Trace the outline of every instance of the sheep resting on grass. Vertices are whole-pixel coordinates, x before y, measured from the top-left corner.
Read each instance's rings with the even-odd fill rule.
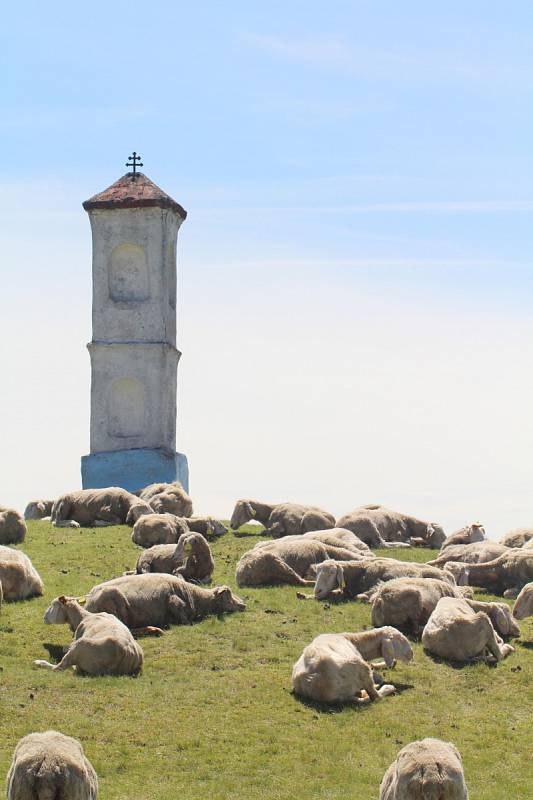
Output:
[[[410,631],[416,636],[420,635],[431,614],[442,597],[473,598],[473,590],[469,587],[455,587],[446,581],[429,578],[399,578],[376,586],[368,594],[369,600],[372,604],[372,624],[376,627],[390,625],[403,631]]]
[[[468,800],[468,791],[465,781],[460,754],[454,745],[434,738],[427,738],[423,740],[411,742],[400,750],[395,760],[386,771],[380,786],[379,800]]]
[[[221,586],[209,589],[190,583],[177,576],[157,573],[127,575],[113,579],[93,587],[86,598],[86,609],[93,612],[107,612],[113,614],[134,632],[152,632],[154,627],[160,629],[173,624],[187,624],[211,614],[240,611],[246,608],[245,603],[226,586]]]
[[[370,556],[374,556],[368,545],[363,542],[352,532],[347,529],[335,527],[331,529],[308,532],[301,536],[302,539],[311,539],[319,541],[327,545],[340,546],[351,550],[356,554]]]
[[[54,501],[52,500],[36,500],[28,503],[24,512],[24,518],[26,519],[35,520],[50,517]]]
[[[297,694],[323,703],[366,702],[375,701],[395,692],[395,686],[385,684],[378,689],[374,684],[374,677],[370,660],[383,658],[386,666],[393,667],[398,659],[408,663],[412,659],[413,653],[408,640],[398,631],[391,626],[358,633],[322,634],[316,637],[305,649],[293,668],[292,677],[293,691]],[[364,690],[365,696],[360,696]]]
[[[64,670],[74,666],[81,674],[96,675],[136,675],[143,665],[143,651],[132,635],[129,629],[115,616],[104,612],[93,613],[82,607],[76,599],[62,596],[53,601],[46,611],[44,617],[45,624],[68,624],[74,633],[74,640],[60,662],[55,665],[43,660],[34,660],[35,665],[56,671]]]
[[[141,499],[147,501],[156,513],[170,513],[180,517],[191,517],[193,508],[192,501],[179,482],[177,481],[170,483],[155,483],[149,485],[135,493]]]
[[[501,636],[519,636],[520,630],[505,603],[485,603],[472,600],[445,597],[440,600],[431,615],[422,633],[422,644],[427,651],[447,660],[461,662],[473,660],[485,660],[491,653],[498,662],[515,650],[511,645],[503,643]]]
[[[14,509],[0,506],[0,544],[6,545],[11,544],[17,544],[21,542],[25,539],[26,531],[26,525],[22,516],[19,512]]]
[[[56,731],[51,730],[43,733],[32,733],[21,739],[17,745],[7,777],[6,800],[96,800],[98,793],[98,782],[96,772],[86,757],[79,741]]]
[[[153,510],[149,504],[133,494],[119,487],[111,487],[99,489],[87,489],[75,491],[61,495],[53,504],[51,515],[52,524],[57,527],[69,527],[74,528],[95,526],[100,527],[123,524],[132,526],[142,515],[152,514]]]
[[[508,552],[509,548],[496,542],[486,540],[469,544],[461,544],[451,545],[442,550],[437,557],[427,563],[441,568],[450,561],[473,564],[491,561]]]
[[[464,527],[446,538],[441,547],[441,552],[448,547],[452,545],[464,545],[484,541],[486,538],[485,530],[481,523],[473,523]]]
[[[360,507],[338,519],[336,524],[340,527],[349,529],[370,547],[377,548],[406,547],[416,544],[420,544],[431,547],[438,547],[444,541],[445,535],[441,527],[435,523],[429,523],[399,512],[391,511],[380,505],[369,505]]]
[[[521,547],[528,542],[533,539],[533,528],[521,528],[511,531],[506,534],[499,540],[501,544],[511,548],[517,548]]]
[[[239,500],[236,504],[230,522],[230,528],[235,531],[248,522],[253,521],[260,522],[266,529],[264,534],[276,538],[291,535],[300,535],[307,532],[333,528],[335,524],[334,516],[316,507],[289,503],[277,504],[268,504],[252,500]]]
[[[509,548],[504,554],[488,562],[475,564],[466,564],[455,562],[448,562],[444,569],[454,575],[458,583],[467,583],[472,586],[483,588],[494,594],[502,595],[506,597],[516,597],[525,584],[533,580],[533,551],[519,548]]]
[[[515,619],[521,620],[533,615],[533,582],[530,582],[523,587],[518,596],[514,604],[512,613]]]
[[[261,542],[241,557],[236,567],[236,581],[239,586],[258,586],[276,584],[285,584],[305,586],[314,584],[315,576],[311,568],[328,559],[333,559],[333,563],[364,557],[361,551],[354,551],[342,546],[339,540],[333,540],[337,544],[328,544],[301,536],[288,536],[278,540]]]
[[[367,592],[379,583],[403,577],[426,578],[433,578],[446,581],[455,586],[455,580],[451,574],[437,568],[414,562],[405,562],[389,558],[364,558],[359,560],[343,561],[325,561],[319,564],[316,569],[316,582],[314,591],[314,598],[321,600],[327,598],[335,599],[350,598],[356,598],[363,593]],[[311,599],[313,596],[299,595],[300,599]],[[361,599],[368,600],[366,595]]]
[[[138,574],[151,573],[167,573],[180,575],[187,581],[207,582],[211,579],[215,566],[209,544],[205,538],[199,533],[186,533],[181,535],[177,545],[171,544],[156,545],[142,552],[137,561],[136,570]]]
[[[4,600],[16,601],[42,595],[44,588],[43,582],[28,556],[22,552],[5,546],[0,546],[0,583],[2,587]]]
[[[189,532],[189,528],[186,520],[169,513],[160,514],[152,513],[154,514],[141,516],[134,524],[131,538],[134,543],[145,548],[149,548],[155,545],[172,544],[176,544],[180,536]]]

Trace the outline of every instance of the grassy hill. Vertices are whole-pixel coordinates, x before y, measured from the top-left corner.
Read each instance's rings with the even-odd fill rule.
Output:
[[[79,738],[99,775],[101,800],[166,800],[183,795],[188,799],[237,800],[307,798],[376,798],[384,771],[404,744],[430,735],[454,742],[462,754],[471,800],[524,800],[533,797],[533,777],[530,771],[533,620],[521,622],[522,638],[514,643],[517,651],[495,668],[479,664],[459,667],[433,661],[416,643],[414,663],[383,671],[386,681],[397,685],[399,694],[367,707],[320,708],[300,701],[291,694],[291,667],[307,643],[320,632],[362,629],[370,624],[370,606],[354,602],[335,605],[297,601],[295,587],[238,590],[247,603],[247,611],[185,627],[174,627],[159,639],[142,639],[146,665],[138,678],[88,678],[69,673],[52,673],[33,667],[33,659],[50,657],[45,645],[62,646],[71,640],[67,626],[43,626],[42,617],[48,602],[59,594],[83,595],[94,585],[132,568],[140,550],[132,544],[128,527],[77,530],[55,529],[45,522],[30,522],[24,548],[45,581],[45,598],[5,605],[0,613],[0,782],[5,776],[17,741],[28,732],[54,728]],[[235,588],[234,571],[237,558],[260,538],[253,534],[239,537],[229,534],[213,544],[216,566],[214,584],[226,583]],[[428,561],[434,552],[429,550],[385,551],[404,560]],[[480,593],[478,599],[493,599]]]

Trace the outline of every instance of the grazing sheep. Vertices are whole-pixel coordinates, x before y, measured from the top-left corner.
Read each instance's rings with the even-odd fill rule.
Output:
[[[142,515],[152,514],[153,510],[149,504],[126,490],[118,487],[111,487],[99,489],[86,489],[67,493],[56,499],[52,507],[51,518],[52,524],[57,527],[70,527],[74,528],[91,526],[100,527],[122,524],[133,525]]]
[[[81,674],[98,675],[133,675],[139,672],[143,663],[143,652],[127,627],[113,615],[106,613],[93,613],[83,608],[76,599],[62,596],[52,602],[45,612],[44,619],[45,624],[68,624],[74,633],[74,640],[60,662],[55,665],[43,660],[34,660],[35,665],[56,671],[64,670],[74,666]]]
[[[29,502],[24,512],[24,518],[34,520],[50,517],[54,501],[52,500],[38,500]]]
[[[486,538],[485,529],[481,523],[473,523],[462,528],[458,531],[448,536],[441,546],[441,553],[446,548],[452,545],[464,545],[484,541]]]
[[[455,587],[446,581],[429,578],[413,578],[409,577],[392,580],[374,587],[369,594],[369,598],[372,605],[372,624],[376,627],[390,625],[401,630],[408,630],[413,632],[415,636],[419,635],[437,604],[442,597],[473,597],[473,590],[469,587]]]
[[[428,563],[434,566],[443,567],[446,563],[451,561],[472,564],[492,561],[510,550],[503,545],[496,542],[486,540],[469,544],[459,544],[451,545],[442,550],[437,557]]]
[[[4,599],[15,601],[43,595],[44,587],[42,580],[27,555],[20,551],[0,545],[0,582],[2,586]]]
[[[134,543],[145,548],[149,548],[155,545],[170,544],[176,544],[180,536],[189,532],[188,520],[182,519],[172,514],[166,513],[160,514],[153,513],[153,514],[141,516],[134,524],[131,538]]]
[[[490,653],[498,662],[515,650],[511,645],[505,644],[499,635],[514,636],[519,635],[519,628],[512,618],[508,606],[502,603],[484,603],[472,600],[445,597],[440,600],[431,615],[422,633],[422,644],[426,650],[444,659],[459,662],[475,659],[485,660]]]
[[[525,617],[533,616],[533,582],[530,582],[522,588],[514,604],[512,612],[514,618],[520,620],[527,618]]]
[[[379,504],[360,507],[338,519],[336,525],[350,530],[369,546],[374,548],[387,547],[405,547],[414,544],[420,544],[431,547],[439,547],[445,538],[444,532],[440,526],[435,523],[423,522],[411,516],[389,510]]]
[[[371,659],[384,658],[386,666],[393,667],[397,659],[408,662],[412,659],[413,653],[408,640],[392,626],[358,633],[322,634],[316,637],[305,649],[293,668],[292,677],[293,691],[297,694],[311,699],[317,702],[334,703],[353,702],[371,702],[394,693],[396,687],[385,684],[378,689],[374,684],[374,677],[370,663]],[[364,690],[366,697],[359,697]]]
[[[186,522],[188,527],[191,532],[199,533],[208,539],[221,536],[228,532],[228,528],[220,521],[214,518],[207,516],[208,517],[194,517],[186,518]]]
[[[366,558],[356,561],[324,561],[317,566],[314,596],[317,599],[348,597],[353,599],[366,592],[380,582],[384,582],[403,577],[426,578],[433,578],[446,581],[451,584],[456,585],[453,576],[440,569],[422,564],[405,562],[389,558],[377,558],[371,559]]]
[[[448,562],[443,569],[453,574],[458,583],[465,581],[470,585],[486,589],[490,592],[508,597],[516,597],[525,584],[533,580],[533,551],[519,548],[509,548],[504,554],[488,562],[475,564],[464,564],[456,562]]]
[[[533,528],[519,528],[511,531],[506,534],[499,540],[501,544],[511,548],[517,548],[521,547],[528,542],[533,539]]]
[[[339,544],[331,545],[301,536],[290,536],[277,540],[258,543],[254,548],[244,554],[239,561],[236,568],[236,581],[239,586],[256,586],[276,584],[285,584],[305,586],[314,584],[314,576],[311,572],[311,567],[328,559],[337,559],[333,563],[362,557],[362,553],[353,551]]]
[[[239,500],[236,504],[230,522],[230,529],[236,530],[249,521],[258,521],[266,527],[265,534],[277,538],[289,535],[300,535],[307,532],[329,529],[335,527],[335,518],[330,514],[316,507],[290,503],[276,504],[268,504],[250,500]]]
[[[191,517],[193,509],[192,500],[185,491],[180,483],[176,481],[171,483],[155,483],[145,487],[136,493],[141,499],[149,503],[155,513],[170,513],[180,517]]]
[[[205,538],[199,533],[186,533],[181,535],[177,544],[156,545],[142,552],[137,561],[136,570],[138,574],[151,573],[167,573],[180,575],[187,581],[207,582],[211,579],[215,566],[209,544]]]
[[[465,781],[460,754],[454,745],[437,739],[427,738],[423,740],[411,742],[400,750],[396,759],[387,770],[381,783],[379,800],[468,800],[468,791]]]
[[[11,544],[18,544],[24,540],[26,533],[26,525],[21,514],[17,510],[0,506],[0,544],[6,545]]]
[[[86,598],[86,609],[97,613],[104,611],[113,614],[133,631],[166,627],[172,624],[187,624],[211,614],[240,611],[245,609],[245,603],[226,586],[221,586],[208,589],[189,583],[177,576],[157,573],[121,576],[93,587]]]
[[[7,800],[96,800],[98,792],[97,774],[85,755],[81,744],[78,740],[52,730],[41,733],[32,733],[22,738],[17,745],[7,777]]]

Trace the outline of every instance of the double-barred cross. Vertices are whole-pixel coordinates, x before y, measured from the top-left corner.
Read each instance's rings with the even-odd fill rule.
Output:
[[[133,167],[133,173],[135,176],[137,166],[143,167],[143,163],[141,161],[141,156],[137,155],[137,154],[134,150],[132,155],[128,157],[128,161],[126,164],[127,167]]]

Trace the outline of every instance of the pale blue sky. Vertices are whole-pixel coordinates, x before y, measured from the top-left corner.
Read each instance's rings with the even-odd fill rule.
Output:
[[[142,154],[145,172],[190,212],[179,240],[180,299],[179,447],[190,457],[192,492],[200,510],[229,515],[237,495],[313,501],[340,513],[362,502],[383,501],[454,526],[479,516],[497,533],[513,525],[533,523],[531,503],[533,271],[531,267],[533,198],[532,119],[533,61],[533,8],[529,2],[308,2],[254,3],[97,2],[86,5],[64,2],[12,4],[4,10],[0,45],[2,112],[0,119],[2,291],[0,296],[3,374],[12,376],[0,398],[3,420],[2,501],[23,506],[29,495],[54,494],[79,482],[79,456],[87,451],[90,317],[90,230],[81,202],[125,173],[124,160],[133,149]]]

